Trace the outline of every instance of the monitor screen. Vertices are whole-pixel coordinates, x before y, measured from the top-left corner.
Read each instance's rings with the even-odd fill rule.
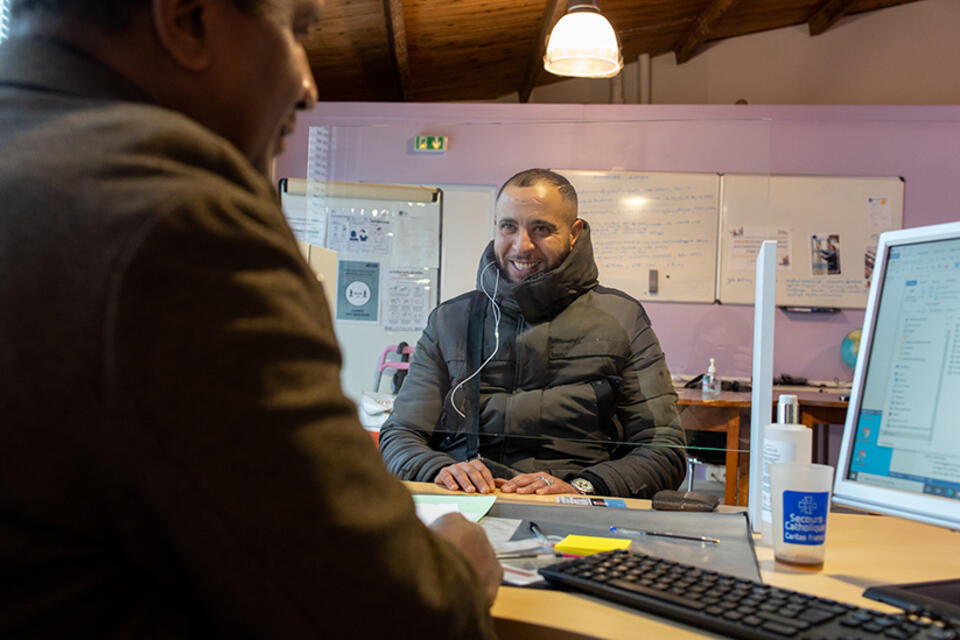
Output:
[[[860,350],[835,483],[834,501],[845,505],[960,529],[960,222],[952,224],[893,232],[881,236],[860,346]]]

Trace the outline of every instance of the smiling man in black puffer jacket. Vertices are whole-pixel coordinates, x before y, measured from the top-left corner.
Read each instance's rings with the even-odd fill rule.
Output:
[[[402,479],[433,482],[454,490],[485,493],[499,487],[505,492],[548,494],[579,493],[649,498],[658,490],[678,487],[685,472],[684,440],[669,372],[657,339],[641,304],[625,293],[599,285],[588,224],[577,216],[577,195],[564,176],[542,169],[529,169],[510,178],[498,193],[495,238],[484,251],[478,271],[478,290],[443,303],[431,315],[390,418],[381,429],[380,450],[389,469]]]

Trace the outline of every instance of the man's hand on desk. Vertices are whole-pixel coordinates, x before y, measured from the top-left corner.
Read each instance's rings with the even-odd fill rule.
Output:
[[[478,575],[482,588],[487,595],[489,604],[492,605],[503,577],[503,570],[490,543],[482,527],[467,520],[460,513],[449,513],[435,520],[430,527],[434,534],[450,543],[462,553]]]
[[[468,493],[491,493],[497,486],[505,493],[515,493],[519,495],[533,494],[542,495],[571,493],[576,494],[582,493],[568,483],[545,472],[540,472],[520,474],[509,480],[501,478],[494,478],[489,469],[478,458],[470,461],[453,464],[442,468],[434,480],[435,484],[453,491],[462,490]]]
[[[488,493],[493,492],[495,487],[507,481],[503,479],[494,479],[492,473],[480,460],[475,459],[470,461],[453,464],[442,468],[434,480],[435,484],[453,491],[462,490],[468,493]]]
[[[508,481],[497,480],[498,485],[503,493],[515,493],[519,495],[532,494],[542,495],[571,493],[576,494],[581,493],[576,488],[560,479],[545,472],[519,474]]]

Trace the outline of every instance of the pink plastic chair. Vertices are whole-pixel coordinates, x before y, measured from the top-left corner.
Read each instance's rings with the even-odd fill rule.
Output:
[[[383,351],[380,357],[375,376],[374,392],[379,391],[383,371],[388,368],[398,370],[405,370],[409,369],[410,361],[387,360],[388,354],[398,354],[398,345],[389,345]],[[400,354],[404,355],[411,356],[415,353],[415,347],[411,346],[405,346]]]

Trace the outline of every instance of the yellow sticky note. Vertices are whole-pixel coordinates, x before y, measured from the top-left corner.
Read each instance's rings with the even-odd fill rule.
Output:
[[[618,549],[628,549],[632,541],[628,539],[612,538],[577,535],[568,535],[561,541],[555,545],[555,551],[559,553],[584,556],[606,551]]]

